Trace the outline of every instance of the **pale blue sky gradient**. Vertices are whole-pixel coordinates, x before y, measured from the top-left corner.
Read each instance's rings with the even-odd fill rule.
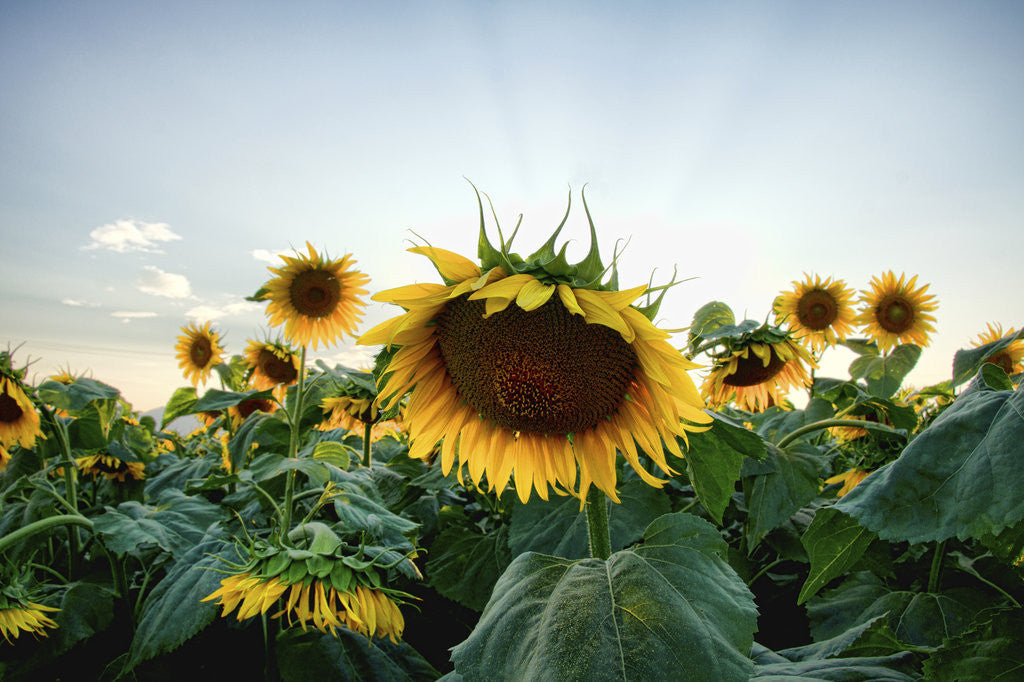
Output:
[[[261,308],[239,303],[267,279],[266,263],[252,255],[311,243],[336,255],[353,252],[375,291],[437,276],[424,258],[405,253],[411,228],[438,246],[472,255],[476,244],[477,206],[466,176],[493,198],[504,228],[526,214],[518,242],[525,253],[539,245],[561,218],[567,191],[584,185],[606,254],[620,237],[632,237],[620,267],[623,285],[668,278],[674,264],[689,281],[670,291],[660,313],[663,327],[685,327],[698,307],[715,298],[756,319],[767,316],[773,297],[806,271],[839,277],[858,290],[887,268],[918,275],[940,299],[936,336],[910,380],[920,386],[947,378],[953,353],[994,322],[1023,325],[1024,142],[1024,4],[1013,2],[524,3],[520,2],[342,3],[196,3],[36,2],[0,5],[0,343],[20,344],[40,377],[67,365],[121,388],[139,410],[160,406],[183,381],[172,354],[175,337],[190,318],[213,315],[233,354],[266,329]],[[157,223],[178,239],[152,240],[144,251],[91,247],[93,230],[120,222],[133,230]],[[586,246],[585,218],[575,209],[566,232],[578,257]],[[844,349],[826,357],[826,374],[842,376],[852,356]],[[363,356],[347,343],[317,356],[355,364]],[[362,329],[393,313],[374,303]]]

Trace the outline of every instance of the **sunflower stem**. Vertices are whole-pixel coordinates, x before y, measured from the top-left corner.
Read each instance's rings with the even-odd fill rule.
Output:
[[[0,554],[10,546],[39,533],[46,531],[53,527],[64,525],[75,525],[93,529],[93,521],[79,514],[66,514],[43,518],[20,528],[0,538]]]
[[[826,419],[811,423],[799,428],[788,434],[777,443],[778,448],[783,448],[805,434],[831,427],[845,426],[849,426],[879,431],[890,434],[894,434],[898,433],[896,430],[886,425],[862,420],[848,419],[834,419]]]
[[[933,556],[929,575],[927,592],[934,593],[938,591],[941,574],[942,564],[945,555],[946,541],[944,540],[936,544]]]
[[[372,425],[368,423],[364,424],[363,445],[363,455],[362,462],[364,467],[370,468],[371,464],[371,450],[370,446]]]
[[[611,553],[610,534],[606,494],[596,487],[591,487],[587,495],[586,504],[586,513],[590,551],[591,557],[604,560],[608,559]]]
[[[299,430],[303,407],[305,384],[306,347],[302,345],[300,353],[300,365],[297,379],[295,399],[293,406],[294,410],[290,419],[290,432],[288,458],[293,459],[297,457],[299,437]],[[286,477],[285,500],[282,509],[282,521],[280,536],[283,543],[286,539],[291,523],[296,471],[292,469],[288,473]]]
[[[65,493],[68,505],[77,515],[78,511],[77,478],[77,469],[76,464],[71,454],[70,440],[65,424],[49,409],[43,408],[44,413],[54,427],[54,431],[60,446],[63,463],[63,476],[65,484]],[[79,555],[80,540],[77,528],[70,528],[69,533],[69,578],[73,576],[74,570],[73,563]]]

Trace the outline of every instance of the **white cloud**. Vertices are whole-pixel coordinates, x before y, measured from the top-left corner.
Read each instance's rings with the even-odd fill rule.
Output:
[[[67,298],[61,299],[61,303],[68,306],[77,307],[99,307],[100,304],[91,302],[83,301],[75,299]]]
[[[129,323],[134,319],[152,318],[159,316],[154,312],[145,312],[123,311],[118,311],[111,313],[111,316],[120,319],[125,323]]]
[[[379,347],[350,346],[339,349],[335,352],[329,355],[319,356],[324,362],[330,366],[338,364],[351,369],[362,370],[372,368],[375,354],[381,349]]]
[[[261,309],[261,304],[255,302],[244,300],[237,300],[221,305],[205,304],[201,304],[190,309],[185,314],[188,319],[195,322],[200,322],[213,321],[221,318],[239,315]]]
[[[159,253],[163,252],[157,247],[159,242],[167,242],[181,239],[181,236],[172,231],[167,223],[150,223],[128,219],[123,219],[94,228],[90,233],[91,242],[83,248],[92,249],[102,248],[119,253],[136,252],[144,252]]]
[[[290,255],[294,252],[290,250],[285,250],[271,251],[264,249],[255,249],[250,252],[253,258],[276,266],[283,264],[280,257],[283,255]]]
[[[154,266],[144,266],[145,273],[137,280],[137,286],[140,291],[153,295],[176,299],[189,298],[191,294],[191,287],[187,278],[183,275],[166,272]]]

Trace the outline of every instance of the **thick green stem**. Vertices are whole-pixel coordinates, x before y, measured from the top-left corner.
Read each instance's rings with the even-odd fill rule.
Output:
[[[77,513],[78,507],[77,482],[77,467],[71,453],[70,440],[65,425],[56,414],[47,409],[45,413],[54,427],[54,431],[61,449],[63,476],[65,484],[65,494],[69,507]],[[69,578],[73,576],[73,561],[80,555],[80,539],[76,528],[71,528],[69,532]]]
[[[9,547],[28,538],[57,526],[66,525],[81,526],[91,530],[94,524],[92,520],[77,514],[67,514],[43,518],[16,530],[0,538],[0,554]]]
[[[295,399],[293,406],[293,412],[290,416],[290,433],[288,458],[293,459],[297,457],[299,438],[299,430],[303,408],[305,384],[306,347],[302,346],[300,353],[300,363],[297,380]],[[285,499],[282,509],[282,523],[280,534],[282,542],[286,539],[291,523],[296,471],[292,468],[286,475]]]
[[[937,543],[934,552],[930,570],[927,590],[930,594],[938,591],[940,581],[942,565],[945,554],[946,540]]]
[[[363,466],[369,468],[371,465],[371,437],[372,425],[368,423],[364,424],[363,447],[363,456],[362,460]]]
[[[607,502],[605,493],[592,485],[588,493],[586,501],[586,514],[588,530],[590,553],[593,558],[602,559],[608,559],[611,553],[610,532],[608,519]]]
[[[862,420],[848,419],[826,419],[811,423],[795,430],[787,435],[777,443],[778,447],[782,448],[805,434],[831,427],[845,426],[856,427],[892,434],[896,434],[898,432],[892,428],[885,425]]]

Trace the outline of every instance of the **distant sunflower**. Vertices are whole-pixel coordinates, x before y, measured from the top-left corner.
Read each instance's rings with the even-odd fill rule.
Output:
[[[48,636],[44,628],[57,628],[57,623],[47,616],[46,612],[56,612],[60,609],[47,606],[26,600],[13,599],[5,596],[1,598],[5,605],[0,611],[0,632],[9,644],[18,638],[21,632],[28,632],[36,636]]]
[[[985,362],[995,364],[1001,368],[1008,374],[1015,374],[1024,371],[1024,365],[1021,361],[1024,356],[1024,341],[1018,339],[1013,341],[1007,346],[985,358]],[[1017,330],[1011,327],[1008,331],[1004,333],[1000,324],[993,325],[988,322],[986,331],[979,335],[973,346],[978,347],[997,341],[1007,336],[1014,335]]]
[[[214,366],[223,363],[222,355],[224,350],[220,344],[220,335],[211,329],[211,323],[208,321],[201,326],[197,326],[193,323],[181,328],[182,335],[178,337],[176,348],[179,365],[184,371],[184,375],[195,387],[200,381],[205,382],[209,376]]]
[[[822,281],[819,275],[812,276],[806,274],[803,282],[793,281],[794,289],[777,297],[774,306],[777,324],[787,323],[799,340],[816,352],[820,352],[827,346],[833,346],[853,331],[852,326],[855,316],[853,304],[854,290],[847,287],[842,280],[832,281],[831,276]]]
[[[315,349],[321,342],[326,346],[334,343],[343,333],[354,334],[356,325],[361,321],[361,311],[365,304],[359,295],[368,293],[363,287],[371,280],[362,272],[350,269],[354,261],[349,253],[340,259],[322,257],[308,241],[308,255],[280,256],[286,263],[281,267],[268,269],[277,276],[265,284],[263,298],[270,301],[267,311],[271,326],[285,325],[284,334],[290,342],[300,345],[312,344]]]
[[[228,408],[228,414],[232,421],[235,428],[241,425],[249,416],[255,412],[260,412],[271,413],[277,410],[278,406],[273,400],[258,398],[250,398]]]
[[[94,477],[102,476],[110,480],[116,480],[123,483],[129,480],[141,480],[145,478],[145,464],[140,461],[124,461],[109,455],[101,454],[96,454],[76,458],[76,463],[83,474],[90,474]]]
[[[862,427],[846,425],[829,427],[828,431],[835,439],[845,442],[849,442],[864,437],[868,436],[868,430]],[[860,421],[869,421],[878,422],[877,416],[870,418],[866,415],[844,415],[844,419]]]
[[[856,468],[851,469],[831,477],[825,480],[825,484],[830,484],[843,483],[842,487],[837,493],[837,497],[841,498],[850,492],[872,472]]]
[[[763,341],[748,339],[731,344],[728,354],[717,358],[702,386],[702,394],[712,406],[717,407],[732,401],[740,408],[753,412],[759,412],[780,403],[791,390],[809,387],[811,383],[806,366],[816,367],[816,363],[804,348],[785,335],[775,339]]]
[[[0,471],[4,470],[10,461],[11,457],[9,453],[6,448],[0,445]]]
[[[939,307],[934,296],[926,294],[929,284],[916,288],[916,275],[907,280],[904,273],[897,279],[891,270],[878,277],[873,277],[871,281],[871,291],[862,291],[861,300],[863,307],[854,322],[864,329],[867,335],[878,343],[879,349],[884,352],[900,343],[912,343],[922,347],[927,346],[929,342],[928,334],[935,331],[931,323],[936,320],[930,313]]]
[[[0,374],[0,446],[6,448],[17,442],[23,448],[31,448],[37,437],[41,435],[40,418],[34,407],[17,380],[11,377]]]
[[[372,299],[399,305],[408,312],[374,327],[357,342],[400,346],[383,370],[378,403],[386,411],[411,391],[405,414],[412,458],[428,459],[439,440],[442,471],[447,474],[459,459],[477,486],[486,472],[489,488],[501,492],[513,477],[518,497],[526,503],[533,489],[546,500],[549,485],[584,498],[592,484],[617,502],[615,454],[619,449],[644,481],[659,488],[665,481],[650,474],[640,462],[638,446],[666,474],[674,473],[665,459],[664,447],[682,458],[676,438],[686,439],[687,431],[703,431],[711,420],[687,371],[696,367],[667,342],[668,334],[650,323],[656,304],[643,311],[631,306],[647,287],[618,291],[614,271],[607,285],[599,282],[607,270],[601,263],[592,222],[590,251],[584,261],[572,266],[553,247],[561,225],[540,250],[525,259],[509,252],[510,242],[495,250],[485,235],[482,204],[478,255],[484,268],[456,253],[428,246],[408,249],[433,261],[445,284],[412,284],[376,294]]]
[[[283,398],[286,387],[296,382],[298,375],[300,360],[299,356],[291,349],[281,343],[267,341],[263,342],[251,340],[245,352],[245,356],[252,370],[251,383],[254,388],[260,390],[275,389],[275,394],[279,400]]]

